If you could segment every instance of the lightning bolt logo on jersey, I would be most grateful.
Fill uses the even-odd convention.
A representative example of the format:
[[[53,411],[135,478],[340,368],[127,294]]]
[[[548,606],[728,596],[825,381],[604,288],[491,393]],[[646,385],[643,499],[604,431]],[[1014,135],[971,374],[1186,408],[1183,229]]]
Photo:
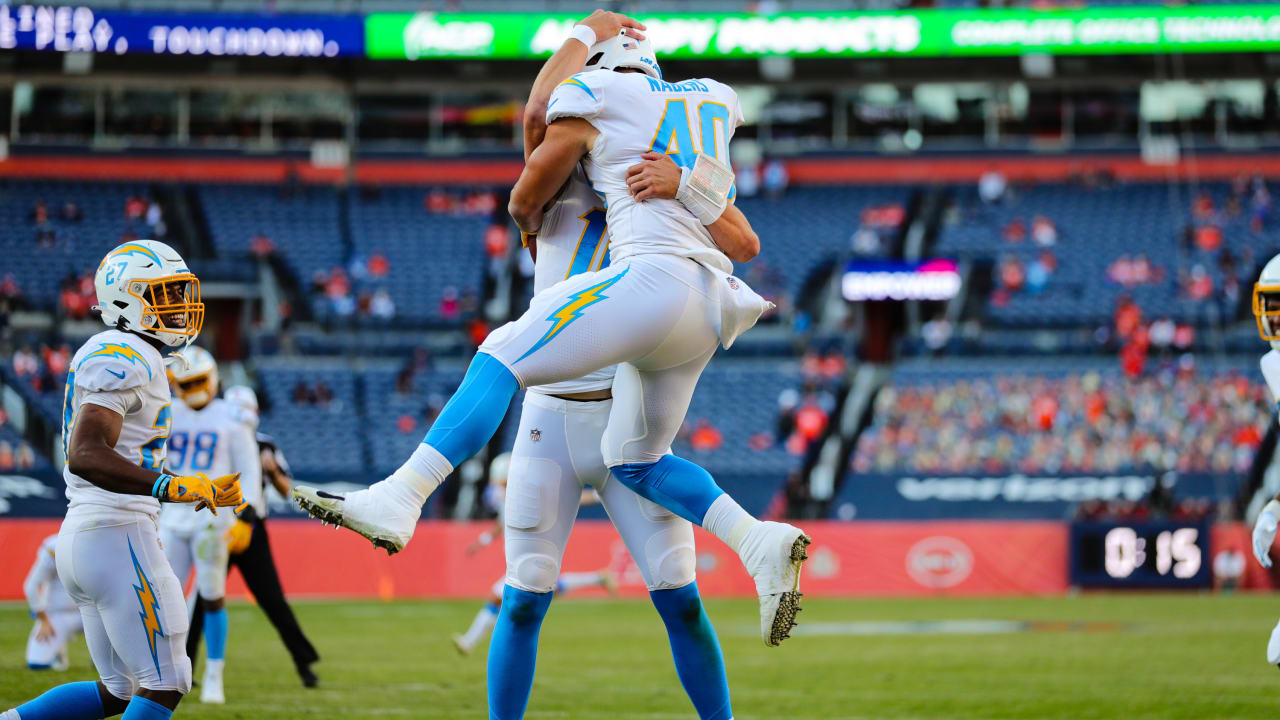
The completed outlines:
[[[164,636],[159,619],[159,604],[151,584],[143,570],[134,551],[131,540],[128,540],[128,547],[138,582],[133,587],[137,595],[140,608],[139,616],[144,630],[157,673],[161,673],[157,649],[157,639]]]
[[[116,357],[124,359],[133,364],[137,364],[147,369],[150,377],[152,371],[147,361],[139,351],[133,347],[118,343],[100,343],[98,349],[88,354],[82,359],[80,364],[89,359],[96,357]]]
[[[544,336],[540,339],[515,362],[522,360],[535,352],[544,346],[580,316],[592,305],[608,298],[603,292],[621,280],[627,273],[627,269],[622,272],[598,284],[574,294],[559,308],[547,318],[552,324]]]

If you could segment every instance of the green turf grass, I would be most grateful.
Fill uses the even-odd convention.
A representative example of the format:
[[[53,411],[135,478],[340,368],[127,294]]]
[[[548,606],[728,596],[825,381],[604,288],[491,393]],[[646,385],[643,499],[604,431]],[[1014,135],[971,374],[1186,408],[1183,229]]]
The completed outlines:
[[[808,598],[800,627],[840,630],[840,623],[950,620],[1008,620],[1044,622],[1044,630],[1006,634],[798,635],[774,650],[761,644],[753,601],[709,601],[709,613],[721,632],[737,718],[1098,718],[1139,719],[1280,717],[1276,692],[1280,671],[1263,660],[1266,641],[1280,611],[1280,599],[1264,595],[1203,595],[1125,594],[1054,598],[841,600]],[[231,606],[225,707],[202,706],[194,695],[179,710],[178,717],[239,718],[485,718],[484,647],[470,658],[458,658],[448,636],[466,629],[479,603],[451,602],[316,602],[297,605],[301,622],[322,654],[320,690],[303,690],[273,630],[255,607]],[[660,621],[646,602],[570,599],[554,604],[545,625],[529,718],[686,718],[694,715],[675,678]],[[21,653],[31,624],[24,607],[0,605],[0,710],[35,695],[54,683],[94,678],[82,640],[75,643],[69,673],[26,671]],[[1053,629],[1061,622],[1102,624]]]

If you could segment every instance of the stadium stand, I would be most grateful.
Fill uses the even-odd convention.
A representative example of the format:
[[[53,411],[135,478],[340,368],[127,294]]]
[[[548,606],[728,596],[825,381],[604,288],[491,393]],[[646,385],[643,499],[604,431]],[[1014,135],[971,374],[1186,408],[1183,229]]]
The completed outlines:
[[[850,467],[856,473],[945,473],[956,474],[1156,472],[1160,471],[1246,473],[1270,419],[1271,409],[1265,387],[1257,377],[1255,356],[1219,362],[1181,362],[1135,378],[1125,378],[1113,360],[1070,358],[1036,360],[1036,370],[1028,373],[1024,362],[995,359],[904,362],[895,372],[892,381],[876,399],[873,424],[862,433]]]

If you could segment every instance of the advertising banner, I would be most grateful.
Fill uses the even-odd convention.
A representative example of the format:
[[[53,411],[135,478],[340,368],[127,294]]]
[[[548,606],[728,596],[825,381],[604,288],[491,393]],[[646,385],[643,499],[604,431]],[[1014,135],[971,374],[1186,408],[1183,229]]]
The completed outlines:
[[[1017,474],[1001,476],[953,475],[948,476],[851,474],[841,486],[831,507],[833,517],[841,520],[864,519],[928,519],[963,518],[1066,519],[1078,503],[1089,500],[1138,502],[1147,497],[1154,486],[1156,476],[1143,474],[1088,475],[1031,475]],[[1234,497],[1240,476],[1209,474],[1181,474],[1167,478],[1174,483],[1170,492],[1175,499],[1200,498],[1219,500]]]
[[[803,524],[813,539],[803,585],[806,595],[968,595],[1061,593],[1067,589],[1067,526],[1059,522],[870,522],[846,523],[817,521]],[[338,532],[309,520],[277,519],[269,521],[273,552],[279,564],[284,587],[290,595],[379,598],[416,597],[483,597],[504,574],[503,548],[499,542],[469,557],[465,549],[489,523],[421,522],[413,540],[404,551],[391,558],[351,532]],[[565,571],[584,571],[610,567],[617,573],[622,594],[640,597],[647,592],[616,531],[607,521],[581,520],[574,529],[563,564]],[[59,520],[0,520],[0,599],[20,599],[21,584],[42,538],[57,531]],[[755,587],[735,554],[713,536],[697,530],[697,571],[700,590],[707,595],[753,597]],[[228,593],[241,598],[246,593],[238,575],[233,574]]]
[[[1101,7],[1040,10],[1030,9],[793,12],[764,15],[740,13],[640,13],[658,55],[675,58],[738,58],[783,55],[806,57],[906,56],[911,57],[993,56],[1033,53],[1068,54],[1148,54],[1168,52],[1239,52],[1280,50],[1280,4]],[[366,16],[366,44],[370,58],[411,60],[438,57],[513,59],[544,57],[559,48],[579,14],[423,13],[374,13]]]
[[[364,55],[363,17],[356,15],[284,15],[205,13],[127,12],[77,6],[19,4],[0,4],[0,49],[38,50],[116,54],[143,53],[170,55],[316,58]]]
[[[890,300],[925,300],[938,301],[950,299],[959,293],[962,283],[956,262],[949,259],[932,259],[923,261],[857,260],[849,262],[842,278],[842,296],[852,302]]]

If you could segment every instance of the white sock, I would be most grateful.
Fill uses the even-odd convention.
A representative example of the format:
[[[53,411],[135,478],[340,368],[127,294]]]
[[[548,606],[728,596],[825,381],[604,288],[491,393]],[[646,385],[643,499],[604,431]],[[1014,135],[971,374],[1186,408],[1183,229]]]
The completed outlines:
[[[396,480],[409,490],[420,506],[424,504],[433,491],[447,478],[454,468],[442,454],[426,443],[421,443],[408,460],[392,474],[391,478]]]
[[[206,677],[213,676],[221,677],[224,669],[225,659],[218,660],[206,659],[205,674]]]
[[[559,591],[570,592],[577,589],[602,584],[603,575],[599,572],[573,572],[571,573],[562,573],[559,578],[557,583]]]
[[[740,546],[748,531],[760,522],[748,513],[726,493],[723,493],[711,504],[703,518],[702,527],[723,541],[736,553],[740,552]]]
[[[476,615],[470,627],[462,637],[462,642],[469,647],[473,647],[477,644],[494,628],[498,615],[492,609],[490,605],[485,605]]]

